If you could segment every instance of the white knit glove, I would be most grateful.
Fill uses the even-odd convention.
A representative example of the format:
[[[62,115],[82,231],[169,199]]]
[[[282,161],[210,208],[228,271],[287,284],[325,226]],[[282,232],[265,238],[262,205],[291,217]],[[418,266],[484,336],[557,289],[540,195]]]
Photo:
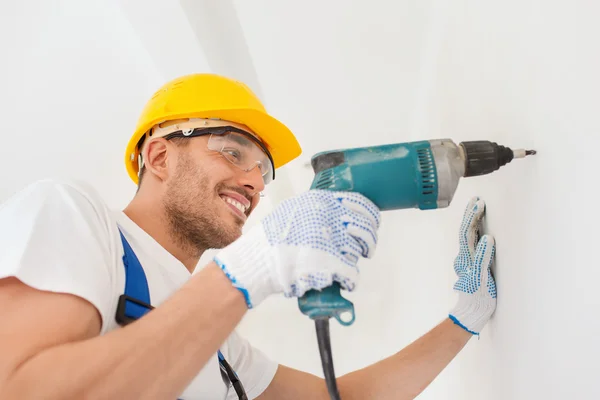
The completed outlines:
[[[355,288],[358,278],[357,261],[362,257],[371,258],[375,250],[380,219],[379,209],[367,198],[357,193],[313,190],[284,201],[268,216],[234,242],[217,253],[214,259],[236,287],[244,294],[249,308],[255,307],[271,294],[282,293],[287,297],[300,297],[307,291],[313,289],[319,290],[331,285],[333,281],[339,282],[342,288],[351,291]]]
[[[455,260],[454,269],[459,279],[454,286],[454,290],[458,293],[459,299],[454,309],[450,311],[449,317],[458,325],[473,334],[478,335],[496,309],[496,285],[490,269],[495,255],[495,238],[486,234],[479,239],[481,220],[485,210],[485,202],[475,196],[468,204],[465,211],[459,234],[460,251]]]

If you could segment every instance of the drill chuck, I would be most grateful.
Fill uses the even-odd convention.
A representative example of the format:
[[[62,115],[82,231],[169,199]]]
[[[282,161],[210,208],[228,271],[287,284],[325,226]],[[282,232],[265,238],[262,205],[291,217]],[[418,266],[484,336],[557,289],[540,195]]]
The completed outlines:
[[[465,164],[465,170],[464,177],[469,177],[483,175],[491,173],[510,162],[515,158],[519,158],[536,153],[532,150],[516,150],[514,151],[509,148],[490,141],[468,141],[466,142],[461,142],[460,145],[464,152]]]

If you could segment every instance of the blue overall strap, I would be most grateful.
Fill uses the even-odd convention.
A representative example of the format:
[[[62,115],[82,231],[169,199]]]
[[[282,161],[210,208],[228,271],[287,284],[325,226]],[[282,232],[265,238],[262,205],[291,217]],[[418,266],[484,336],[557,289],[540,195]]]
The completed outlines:
[[[119,231],[124,251],[123,259],[125,270],[125,289],[124,294],[120,296],[117,311],[116,319],[119,324],[125,325],[135,320],[140,318],[152,309],[147,279],[144,271],[138,259],[129,244],[120,230]]]
[[[125,270],[125,293],[120,296],[117,310],[116,319],[119,324],[125,325],[140,318],[152,309],[149,292],[149,287],[145,273],[138,258],[120,230],[119,230],[124,252],[123,259]],[[237,375],[225,359],[221,351],[219,349],[218,356],[219,363],[223,377],[230,381],[240,400],[247,400],[247,396]]]

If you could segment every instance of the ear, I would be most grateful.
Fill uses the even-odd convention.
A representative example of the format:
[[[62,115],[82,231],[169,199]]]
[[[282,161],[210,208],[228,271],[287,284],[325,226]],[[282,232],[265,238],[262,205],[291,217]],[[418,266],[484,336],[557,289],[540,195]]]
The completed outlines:
[[[162,181],[166,180],[169,175],[168,165],[169,161],[169,151],[170,147],[168,141],[162,138],[156,138],[148,143],[144,151],[143,157],[146,170]]]

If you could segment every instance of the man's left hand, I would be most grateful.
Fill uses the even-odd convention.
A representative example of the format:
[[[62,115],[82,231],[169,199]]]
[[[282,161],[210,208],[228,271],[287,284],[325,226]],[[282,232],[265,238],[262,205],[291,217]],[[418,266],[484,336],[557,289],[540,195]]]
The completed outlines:
[[[496,309],[496,285],[490,268],[494,259],[496,247],[494,237],[490,235],[484,235],[480,237],[481,222],[485,209],[485,202],[475,196],[467,205],[459,232],[459,242],[460,248],[459,253],[455,260],[454,268],[459,280],[454,284],[454,289],[459,295],[458,303],[451,311],[449,316],[456,324],[473,334],[478,335]]]

